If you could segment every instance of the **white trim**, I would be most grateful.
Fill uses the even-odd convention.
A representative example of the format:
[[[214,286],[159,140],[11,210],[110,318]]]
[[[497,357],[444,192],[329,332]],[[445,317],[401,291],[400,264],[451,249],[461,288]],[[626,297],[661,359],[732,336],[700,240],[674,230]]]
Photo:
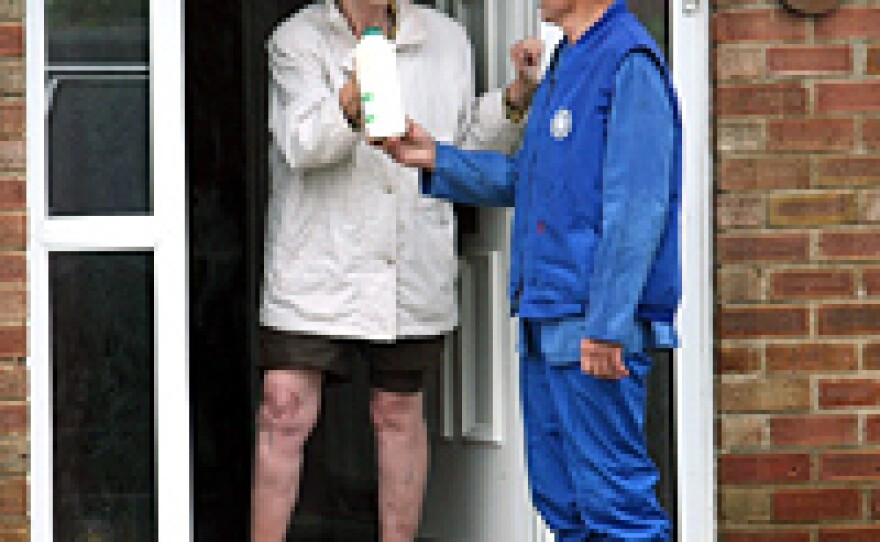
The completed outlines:
[[[28,304],[29,310],[28,333],[28,352],[30,415],[30,454],[31,458],[29,508],[31,540],[35,542],[51,542],[53,521],[52,476],[52,417],[49,361],[49,332],[48,255],[36,230],[45,209],[45,163],[44,118],[45,86],[44,33],[43,28],[44,2],[40,0],[26,0],[25,34],[27,162],[26,173],[28,208]]]
[[[683,152],[682,255],[684,294],[678,318],[682,344],[676,360],[675,382],[678,480],[678,525],[680,542],[706,542],[716,540],[714,449],[714,410],[712,344],[712,297],[712,158],[710,146],[710,131],[709,12],[708,2],[699,3],[682,0],[673,0],[671,10],[673,75],[680,94],[684,127]]]
[[[189,396],[187,231],[184,90],[184,25],[182,0],[150,0],[151,99],[152,129],[151,136],[153,183],[158,243],[155,251],[156,311],[156,404],[159,540],[192,540],[193,531]]]
[[[498,250],[477,250],[463,256],[461,269],[460,352],[461,438],[468,441],[502,444],[504,440],[503,424],[504,386],[502,373],[503,355],[502,327],[507,319],[504,309],[504,295],[501,254]],[[480,361],[490,363],[489,376],[491,380],[490,412],[488,422],[478,422],[476,408],[476,394],[488,391],[478,387],[475,376],[477,365]],[[477,337],[478,326],[474,305],[478,295],[485,296],[484,305],[489,311],[488,321],[491,327],[483,337]],[[485,263],[489,283],[486,291],[477,291],[477,283],[473,269],[482,259]],[[478,340],[488,341],[489,351],[488,360],[476,360],[476,345]]]

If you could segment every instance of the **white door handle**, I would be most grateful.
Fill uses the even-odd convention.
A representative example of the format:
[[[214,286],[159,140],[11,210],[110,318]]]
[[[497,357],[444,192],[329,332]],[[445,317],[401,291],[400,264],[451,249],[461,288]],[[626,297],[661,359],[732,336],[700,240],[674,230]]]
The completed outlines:
[[[683,0],[683,12],[688,15],[694,14],[699,11],[700,7],[700,0]]]

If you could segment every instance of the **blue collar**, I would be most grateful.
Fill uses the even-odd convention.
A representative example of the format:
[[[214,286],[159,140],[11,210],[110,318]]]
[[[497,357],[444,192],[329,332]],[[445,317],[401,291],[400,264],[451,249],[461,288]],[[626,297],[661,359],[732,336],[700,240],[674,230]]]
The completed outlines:
[[[591,26],[584,31],[575,44],[579,47],[589,43],[593,38],[597,34],[615,19],[621,15],[627,12],[627,8],[625,0],[615,0],[605,11],[598,20],[594,22]],[[560,46],[564,47],[569,44],[567,36],[564,36]]]

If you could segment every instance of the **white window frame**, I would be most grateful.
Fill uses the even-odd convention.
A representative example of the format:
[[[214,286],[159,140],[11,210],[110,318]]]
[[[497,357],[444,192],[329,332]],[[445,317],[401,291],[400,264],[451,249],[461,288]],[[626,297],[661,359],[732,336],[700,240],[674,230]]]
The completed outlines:
[[[188,339],[188,316],[183,51],[183,0],[150,0],[150,126],[153,215],[126,217],[49,217],[47,202],[46,116],[44,1],[26,0],[27,154],[29,320],[28,324],[31,451],[30,531],[33,542],[53,541],[52,421],[49,271],[49,253],[56,251],[151,251],[154,257],[155,419],[158,540],[192,539]]]

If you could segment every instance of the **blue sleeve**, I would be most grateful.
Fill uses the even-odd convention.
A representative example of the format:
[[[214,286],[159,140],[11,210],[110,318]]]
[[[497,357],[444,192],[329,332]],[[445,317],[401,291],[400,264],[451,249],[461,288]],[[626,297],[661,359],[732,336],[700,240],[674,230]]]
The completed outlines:
[[[421,190],[423,194],[456,202],[478,206],[513,207],[517,172],[517,159],[496,151],[484,151],[462,150],[450,145],[437,143],[436,149],[435,169],[431,172],[422,171],[421,176]]]
[[[627,56],[617,71],[608,127],[603,170],[602,211],[602,233],[595,253],[592,276],[589,285],[589,303],[584,324],[585,337],[624,345],[634,331],[636,308],[660,242],[670,202],[670,183],[674,146],[674,116],[666,83],[652,59],[642,52]]]

